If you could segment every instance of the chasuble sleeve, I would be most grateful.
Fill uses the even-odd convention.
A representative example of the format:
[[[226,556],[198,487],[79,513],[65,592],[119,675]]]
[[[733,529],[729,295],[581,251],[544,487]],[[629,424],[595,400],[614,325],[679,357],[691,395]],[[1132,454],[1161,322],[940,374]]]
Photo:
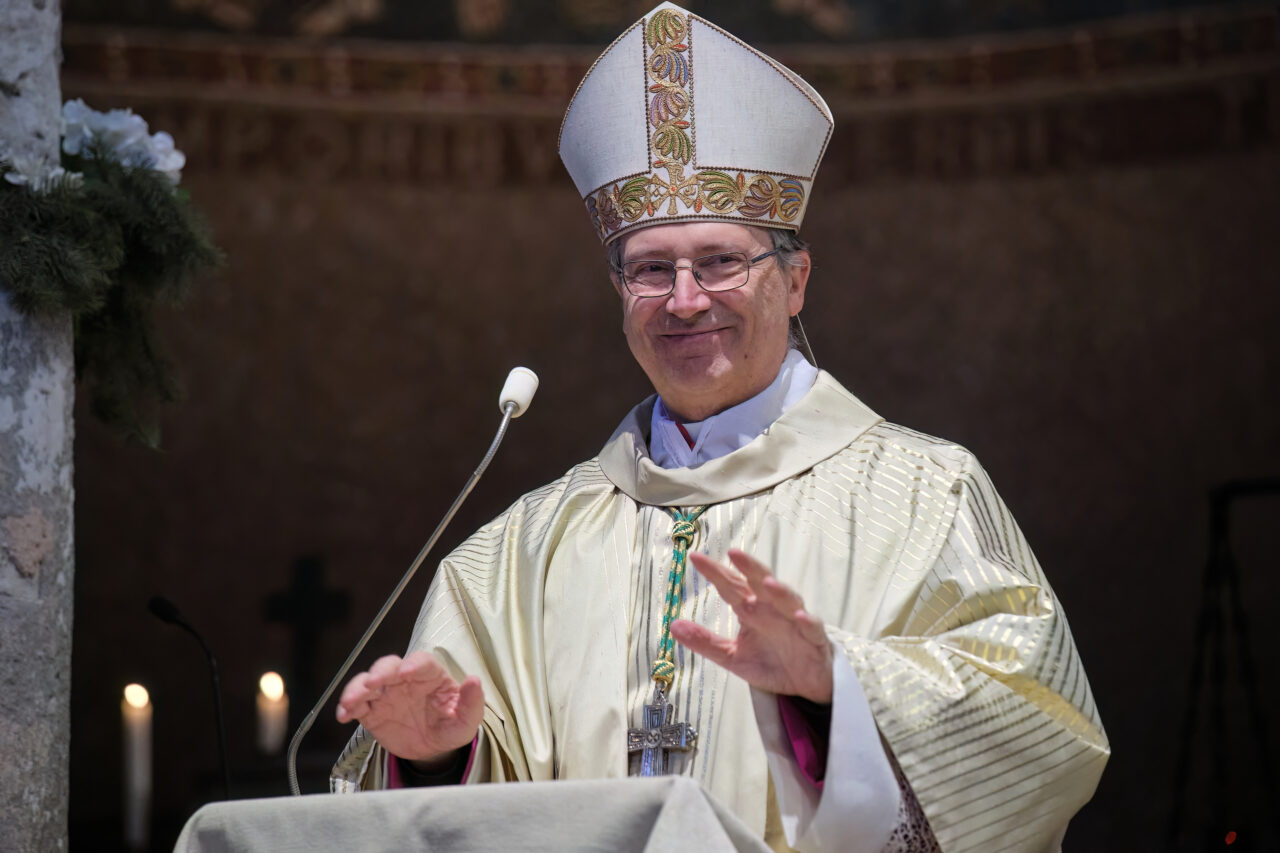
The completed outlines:
[[[538,547],[525,522],[530,502],[527,498],[473,534],[441,562],[419,614],[408,651],[426,651],[436,656],[458,681],[472,674],[481,679],[485,700],[484,713],[464,782],[512,781],[553,778],[552,749],[541,654],[540,609],[520,606],[520,602],[540,601],[543,581]],[[351,740],[332,772],[331,789],[337,792],[386,788],[389,784],[386,752],[361,726]]]
[[[1069,819],[1093,794],[1110,749],[1064,615],[1025,539],[984,472],[969,455],[949,489],[951,518],[914,595],[883,636],[867,637],[831,626],[828,633],[852,665],[880,731],[925,812],[942,849],[948,853],[983,850],[1038,851],[1057,849]]]
[[[852,853],[882,853],[901,821],[902,792],[885,752],[874,718],[854,671],[842,655],[833,660],[833,696],[829,734],[824,732],[828,751],[823,783],[820,790],[800,767],[789,736],[779,714],[777,696],[755,689],[751,691],[754,711],[766,751],[783,829],[789,846],[802,853],[842,850]]]

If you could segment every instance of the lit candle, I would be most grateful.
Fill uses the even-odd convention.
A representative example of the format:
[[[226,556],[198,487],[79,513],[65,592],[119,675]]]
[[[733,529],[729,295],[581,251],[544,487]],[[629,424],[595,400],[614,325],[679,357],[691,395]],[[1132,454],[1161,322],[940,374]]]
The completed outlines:
[[[283,746],[287,728],[289,702],[281,676],[274,672],[266,672],[260,679],[257,700],[258,734],[257,742],[260,752],[269,755],[279,754]]]
[[[152,708],[147,690],[139,684],[130,684],[125,687],[122,708],[124,731],[124,837],[127,848],[131,850],[144,850],[149,848],[149,816],[152,792]]]

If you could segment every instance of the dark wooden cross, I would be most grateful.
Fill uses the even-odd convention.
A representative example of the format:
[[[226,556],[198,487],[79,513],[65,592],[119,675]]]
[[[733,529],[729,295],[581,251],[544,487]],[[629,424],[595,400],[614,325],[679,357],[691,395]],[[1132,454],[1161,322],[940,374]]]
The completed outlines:
[[[640,753],[638,776],[655,776],[668,774],[668,754],[671,750],[690,751],[696,746],[697,731],[687,723],[671,723],[673,708],[660,690],[653,704],[644,705],[644,728],[630,728],[627,734],[629,754]]]
[[[349,596],[344,592],[326,589],[323,582],[324,566],[323,560],[316,556],[304,556],[295,561],[289,590],[268,595],[265,604],[265,616],[268,621],[285,623],[292,628],[292,683],[289,690],[298,698],[290,705],[305,710],[318,694],[315,673],[320,632],[330,623],[344,620],[349,608]]]

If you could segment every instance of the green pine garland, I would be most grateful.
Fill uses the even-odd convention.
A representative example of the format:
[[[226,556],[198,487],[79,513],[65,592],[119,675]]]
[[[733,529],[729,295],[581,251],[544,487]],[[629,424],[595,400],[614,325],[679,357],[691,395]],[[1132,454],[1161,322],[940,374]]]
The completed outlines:
[[[152,447],[158,446],[157,405],[178,400],[178,389],[155,337],[153,311],[157,303],[177,304],[185,297],[197,272],[219,265],[223,257],[184,191],[176,190],[164,174],[146,167],[126,166],[92,148],[86,156],[63,155],[63,166],[84,178],[58,177],[40,192],[0,179],[0,284],[17,310],[33,317],[73,316],[76,381],[87,392],[94,416]],[[0,174],[10,169],[0,162]]]

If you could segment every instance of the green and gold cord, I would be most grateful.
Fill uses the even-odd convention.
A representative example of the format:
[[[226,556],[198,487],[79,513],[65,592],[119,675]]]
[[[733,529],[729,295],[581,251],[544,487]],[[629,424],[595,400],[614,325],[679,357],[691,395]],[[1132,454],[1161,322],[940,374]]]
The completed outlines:
[[[657,656],[652,667],[652,677],[662,690],[669,688],[675,674],[674,653],[674,642],[670,632],[671,622],[679,616],[683,601],[687,554],[698,532],[697,520],[706,510],[708,506],[700,506],[686,514],[675,508],[668,508],[674,522],[672,531],[673,553],[669,575],[665,606],[662,619],[662,630]]]

